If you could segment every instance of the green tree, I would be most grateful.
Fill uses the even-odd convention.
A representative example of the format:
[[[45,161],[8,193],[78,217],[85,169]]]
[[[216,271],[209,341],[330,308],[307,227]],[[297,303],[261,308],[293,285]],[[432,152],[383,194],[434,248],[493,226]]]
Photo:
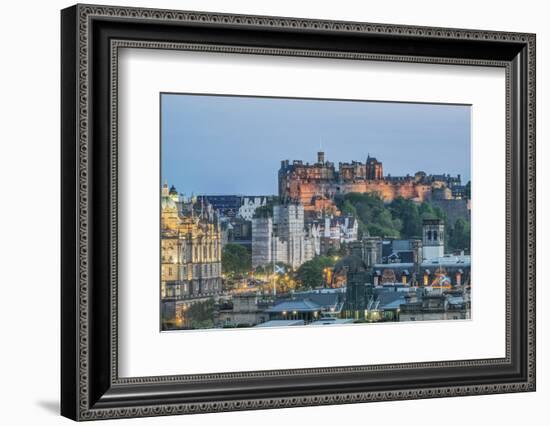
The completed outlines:
[[[418,208],[419,216],[420,214],[421,219],[433,219],[437,217],[431,204],[427,202],[422,202]]]
[[[470,222],[462,218],[456,220],[453,228],[450,233],[449,244],[449,248],[455,250],[464,250],[469,252],[470,248],[470,244],[471,232]]]
[[[394,218],[391,213],[385,206],[383,201],[378,194],[360,193],[348,193],[336,199],[337,207],[346,215],[353,215],[358,221],[359,235],[360,239],[365,233],[375,236],[383,236],[398,237],[403,224],[399,218]]]
[[[191,305],[188,309],[184,314],[185,320],[189,327],[193,329],[212,328],[214,324],[214,302],[212,298],[208,300],[203,302],[197,302]]]
[[[397,197],[389,206],[389,210],[391,211],[393,217],[397,218],[402,222],[401,237],[404,238],[411,238],[420,236],[422,231],[422,219],[417,206],[412,200],[407,200],[401,197]]]
[[[296,273],[296,280],[300,283],[301,287],[308,288],[312,288],[319,287],[323,283],[324,273],[324,269],[328,267],[332,268],[335,263],[333,258],[325,256],[318,256],[304,263],[299,267]]]
[[[343,215],[358,217],[357,210],[353,204],[348,200],[346,200],[342,205],[340,209]]]
[[[247,273],[251,268],[251,252],[239,244],[229,243],[224,246],[222,253],[222,271],[225,273],[234,275]]]
[[[454,248],[453,244],[458,244],[456,236],[451,238],[452,228],[444,211],[438,207],[434,207],[430,202],[423,202],[419,204],[413,201],[399,197],[388,204],[384,204],[383,200],[376,194],[349,193],[336,198],[337,205],[343,213],[352,215],[358,220],[359,238],[367,233],[373,236],[403,238],[419,238],[422,234],[422,223],[424,219],[440,219],[444,221],[446,233],[445,240],[447,248]],[[462,232],[461,227],[457,232]]]

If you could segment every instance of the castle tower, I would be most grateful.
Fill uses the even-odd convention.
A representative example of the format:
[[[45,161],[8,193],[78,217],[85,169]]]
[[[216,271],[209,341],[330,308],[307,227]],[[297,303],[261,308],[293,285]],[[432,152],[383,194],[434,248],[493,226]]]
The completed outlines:
[[[383,180],[383,167],[382,163],[375,158],[368,155],[365,165],[365,171],[366,179],[371,180]]]
[[[321,164],[324,164],[325,162],[325,153],[323,151],[319,151],[317,154],[317,162]]]
[[[424,260],[428,260],[444,256],[444,238],[445,232],[443,219],[425,219],[423,222],[423,245],[422,252]]]

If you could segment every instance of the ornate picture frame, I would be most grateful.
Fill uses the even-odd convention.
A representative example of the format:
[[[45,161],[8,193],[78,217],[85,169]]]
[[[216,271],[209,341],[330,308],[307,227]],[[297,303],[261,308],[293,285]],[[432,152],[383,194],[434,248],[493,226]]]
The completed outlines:
[[[75,420],[85,420],[258,409],[530,391],[535,391],[535,34],[378,24],[87,5],[77,5],[61,11],[62,89],[61,153],[62,165],[62,194],[61,371],[61,414]],[[282,56],[499,67],[506,71],[506,246],[506,356],[502,358],[313,368],[144,377],[119,377],[117,265],[118,259],[118,205],[119,201],[117,131],[118,50],[125,47],[170,50],[186,50]]]

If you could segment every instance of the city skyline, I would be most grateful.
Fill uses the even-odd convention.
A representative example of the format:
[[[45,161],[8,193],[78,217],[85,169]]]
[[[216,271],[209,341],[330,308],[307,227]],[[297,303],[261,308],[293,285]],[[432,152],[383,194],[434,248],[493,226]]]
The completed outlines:
[[[466,184],[470,177],[470,106],[221,96],[163,94],[161,100],[162,171],[160,237],[160,322],[162,331],[218,328],[322,326],[392,322],[470,319],[471,259],[470,188]]]
[[[344,101],[174,94],[161,94],[162,180],[175,185],[180,193],[192,194],[277,194],[277,174],[281,160],[301,160],[314,164],[317,151],[324,150],[327,161],[334,162],[337,168],[339,162],[365,161],[368,155],[383,161],[385,175],[401,176],[421,170],[429,174],[460,174],[464,185],[470,178],[470,105],[417,104],[363,101]]]

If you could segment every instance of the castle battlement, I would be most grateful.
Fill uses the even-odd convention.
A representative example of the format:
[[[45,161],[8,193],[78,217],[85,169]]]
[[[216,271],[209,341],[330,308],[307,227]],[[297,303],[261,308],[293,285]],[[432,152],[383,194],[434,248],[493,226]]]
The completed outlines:
[[[281,161],[281,166],[278,173],[279,191],[279,197],[283,200],[302,203],[307,211],[316,210],[316,201],[323,198],[332,199],[337,195],[354,192],[363,193],[378,193],[384,201],[389,202],[398,197],[420,201],[431,199],[433,189],[452,188],[461,184],[461,175],[453,176],[447,174],[429,175],[419,170],[414,175],[396,176],[384,176],[382,162],[368,155],[365,161],[338,162],[338,169],[332,162],[326,161],[324,152],[318,152],[317,157],[317,162],[312,164],[297,160],[292,161],[286,160]]]

